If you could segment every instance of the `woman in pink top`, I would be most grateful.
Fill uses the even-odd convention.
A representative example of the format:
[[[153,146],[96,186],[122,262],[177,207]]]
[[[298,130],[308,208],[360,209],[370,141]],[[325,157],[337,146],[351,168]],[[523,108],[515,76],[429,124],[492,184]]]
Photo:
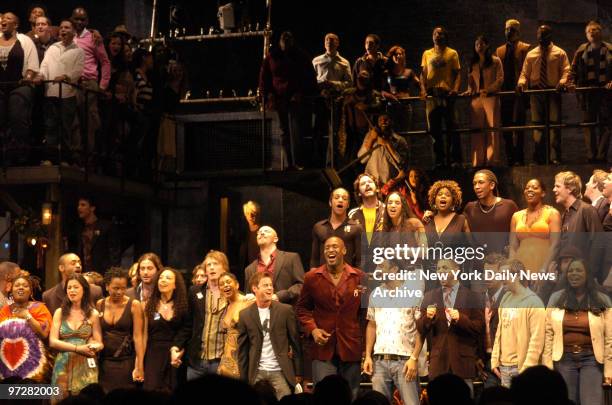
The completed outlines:
[[[468,80],[468,90],[463,94],[473,96],[471,103],[471,121],[474,128],[483,128],[499,127],[501,123],[500,106],[500,100],[496,94],[500,89],[503,83],[503,69],[501,60],[492,54],[488,39],[481,34],[476,40],[474,46],[474,53],[470,64]],[[475,167],[489,165],[495,165],[499,163],[499,133],[495,131],[484,132],[472,134],[472,165]]]

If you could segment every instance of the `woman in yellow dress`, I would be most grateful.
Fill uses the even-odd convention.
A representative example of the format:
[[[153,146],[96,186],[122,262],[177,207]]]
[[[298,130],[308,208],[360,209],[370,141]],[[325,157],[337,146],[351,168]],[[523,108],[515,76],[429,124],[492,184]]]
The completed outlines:
[[[221,375],[236,378],[240,378],[240,372],[238,362],[238,337],[239,333],[236,327],[239,317],[239,312],[255,301],[253,299],[249,299],[240,293],[239,288],[239,284],[235,276],[232,273],[226,272],[219,278],[218,284],[222,294],[228,303],[224,317],[222,321],[222,326],[226,331],[224,351],[217,372]]]
[[[529,179],[524,189],[524,197],[527,203],[527,208],[516,212],[512,217],[510,229],[510,257],[521,261],[525,266],[526,270],[533,272],[545,272],[554,257],[561,229],[561,218],[559,213],[555,208],[543,203],[543,199],[546,193],[545,187],[539,179]]]

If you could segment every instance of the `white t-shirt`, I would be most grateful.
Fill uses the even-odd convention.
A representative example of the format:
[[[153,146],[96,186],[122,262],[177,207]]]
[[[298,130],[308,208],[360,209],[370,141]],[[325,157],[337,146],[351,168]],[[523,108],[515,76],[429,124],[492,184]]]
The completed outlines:
[[[263,342],[261,355],[259,363],[259,370],[268,371],[280,371],[281,369],[272,345],[270,337],[270,307],[266,308],[258,308],[259,316],[263,331]]]

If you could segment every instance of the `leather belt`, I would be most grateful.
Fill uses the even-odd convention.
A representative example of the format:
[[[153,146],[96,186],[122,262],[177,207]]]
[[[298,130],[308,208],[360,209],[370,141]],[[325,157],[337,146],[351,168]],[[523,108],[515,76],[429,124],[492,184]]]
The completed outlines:
[[[573,354],[576,354],[589,351],[592,351],[592,346],[574,345],[564,346],[564,351],[569,352]]]
[[[379,360],[390,360],[388,361],[408,360],[409,356],[405,356],[392,354],[376,354],[375,356],[374,354],[374,359]]]

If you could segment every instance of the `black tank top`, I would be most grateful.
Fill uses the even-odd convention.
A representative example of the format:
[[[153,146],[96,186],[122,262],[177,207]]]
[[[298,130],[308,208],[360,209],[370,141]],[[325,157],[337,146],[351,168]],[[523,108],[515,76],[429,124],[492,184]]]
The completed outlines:
[[[115,324],[110,324],[106,322],[104,317],[106,298],[102,302],[102,309],[100,318],[104,348],[101,355],[103,359],[109,359],[122,360],[126,358],[134,356],[133,333],[133,321],[131,309],[133,299],[131,297],[127,303],[121,316]]]

